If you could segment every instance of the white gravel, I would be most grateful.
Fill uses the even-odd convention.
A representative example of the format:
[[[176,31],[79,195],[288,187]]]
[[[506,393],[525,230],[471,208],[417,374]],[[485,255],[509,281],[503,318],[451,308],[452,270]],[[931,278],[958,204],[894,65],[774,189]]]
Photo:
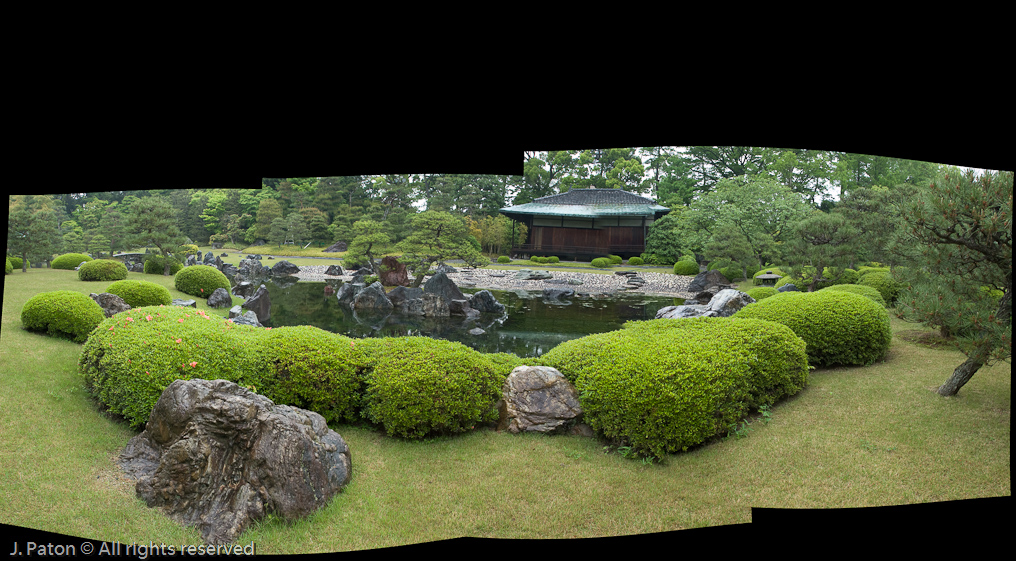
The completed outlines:
[[[694,277],[662,273],[642,272],[638,275],[647,282],[644,286],[634,289],[627,288],[627,278],[621,275],[589,273],[566,271],[549,271],[555,279],[575,279],[583,282],[583,285],[554,284],[539,280],[518,280],[514,278],[518,271],[506,270],[474,269],[456,268],[460,271],[447,276],[462,288],[469,287],[471,282],[477,288],[484,288],[498,290],[513,290],[518,289],[540,291],[546,288],[563,288],[575,290],[576,293],[593,293],[631,292],[693,299],[694,295],[686,291]],[[351,275],[340,277],[323,275],[328,266],[302,266],[296,276],[302,280],[319,281],[334,279],[351,280]]]

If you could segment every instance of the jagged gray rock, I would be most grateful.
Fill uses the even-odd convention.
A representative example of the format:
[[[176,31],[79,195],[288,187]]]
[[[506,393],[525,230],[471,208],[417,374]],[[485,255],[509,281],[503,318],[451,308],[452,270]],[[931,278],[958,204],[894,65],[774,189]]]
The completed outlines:
[[[351,479],[352,464],[349,447],[338,433],[329,429],[324,419],[317,413],[276,403],[227,380],[177,380],[167,387],[153,409],[144,431],[130,440],[118,461],[127,475],[137,480],[136,492],[150,507],[160,507],[172,518],[184,524],[197,527],[206,542],[213,545],[233,543],[249,524],[272,513],[287,521],[306,516],[329,502]]]
[[[504,382],[502,389],[502,398],[498,404],[499,414],[498,430],[506,430],[511,433],[532,432],[553,433],[565,431],[581,419],[582,412],[577,391],[560,372],[553,368],[544,366],[519,366],[514,369]]]
[[[131,306],[126,303],[120,296],[109,293],[93,293],[89,295],[103,310],[107,318],[112,316],[117,313],[130,310]]]
[[[696,304],[676,306],[669,306],[662,308],[657,312],[656,319],[671,319],[695,317],[729,317],[748,304],[756,302],[753,298],[742,292],[732,289],[723,289],[711,298],[706,305]]]
[[[214,308],[227,308],[232,306],[232,299],[229,292],[224,288],[219,287],[214,290],[207,300],[207,306]]]

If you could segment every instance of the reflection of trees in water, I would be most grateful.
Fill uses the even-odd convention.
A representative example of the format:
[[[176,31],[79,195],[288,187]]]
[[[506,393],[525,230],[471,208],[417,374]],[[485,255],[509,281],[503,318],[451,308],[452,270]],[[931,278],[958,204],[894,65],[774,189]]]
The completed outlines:
[[[497,300],[506,306],[506,317],[485,313],[476,321],[457,316],[438,318],[392,314],[371,315],[354,311],[339,304],[335,295],[338,283],[296,283],[284,288],[266,281],[272,305],[269,326],[312,325],[319,328],[357,338],[421,336],[457,341],[482,352],[507,352],[522,356],[539,356],[562,342],[588,334],[619,329],[625,321],[652,319],[660,308],[675,304],[671,298],[620,296],[616,299],[571,297],[570,304],[544,302],[539,293],[531,293],[523,297],[513,292],[491,291]],[[478,336],[467,332],[474,327],[480,327],[487,332]],[[478,291],[467,289],[464,293],[468,294]]]

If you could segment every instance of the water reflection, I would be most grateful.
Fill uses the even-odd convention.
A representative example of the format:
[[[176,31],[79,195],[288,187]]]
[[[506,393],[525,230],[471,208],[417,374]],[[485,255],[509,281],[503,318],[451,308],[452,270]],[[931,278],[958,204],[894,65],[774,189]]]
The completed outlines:
[[[370,316],[353,311],[337,303],[334,286],[323,283],[301,282],[282,287],[270,282],[265,283],[272,305],[268,327],[308,325],[352,337],[421,336],[458,341],[484,353],[507,352],[523,357],[539,356],[562,342],[589,334],[619,329],[625,321],[653,319],[660,308],[683,303],[680,299],[632,294],[623,294],[610,298],[572,298],[557,300],[544,300],[540,294],[521,291],[491,291],[497,300],[506,306],[506,315],[484,314],[477,320],[468,320],[460,315],[447,318],[428,318],[395,314]],[[476,326],[486,332],[475,336],[468,332]],[[462,293],[471,294],[480,289],[464,289]]]

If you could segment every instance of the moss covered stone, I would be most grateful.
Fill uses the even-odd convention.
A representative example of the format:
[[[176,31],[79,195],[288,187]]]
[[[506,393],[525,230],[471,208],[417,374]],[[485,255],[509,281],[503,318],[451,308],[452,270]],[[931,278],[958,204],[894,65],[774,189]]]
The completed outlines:
[[[576,385],[587,422],[606,438],[625,443],[640,453],[658,457],[696,445],[725,431],[753,408],[774,403],[778,398],[798,392],[807,383],[808,365],[804,342],[788,328],[767,321],[726,318],[694,318],[626,323],[623,330],[591,335],[560,344],[539,359],[541,364],[555,368]]]
[[[809,362],[814,365],[868,365],[882,358],[888,350],[892,337],[887,310],[870,299],[860,295],[842,291],[822,290],[814,292],[788,292],[746,306],[734,314],[733,318],[752,318],[766,320],[782,324],[788,327],[806,342]]]
[[[29,299],[22,308],[21,319],[24,328],[31,331],[44,331],[53,336],[70,339],[79,343],[84,342],[88,336],[105,318],[102,308],[88,296],[74,291],[52,291],[38,294]]]

